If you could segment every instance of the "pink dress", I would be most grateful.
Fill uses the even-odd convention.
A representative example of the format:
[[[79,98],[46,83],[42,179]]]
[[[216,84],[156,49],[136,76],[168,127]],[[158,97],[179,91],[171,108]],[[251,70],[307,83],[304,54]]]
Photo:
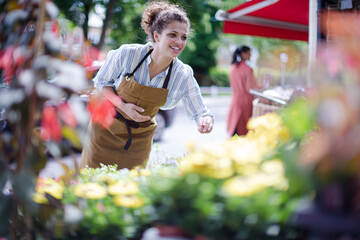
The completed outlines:
[[[255,77],[252,69],[243,61],[238,64],[232,64],[230,68],[229,78],[232,91],[231,99],[229,109],[227,116],[227,132],[232,136],[236,130],[237,135],[245,135],[248,131],[246,127],[247,122],[251,118],[252,114],[252,101],[254,100],[254,96],[248,92],[250,88],[258,88]]]

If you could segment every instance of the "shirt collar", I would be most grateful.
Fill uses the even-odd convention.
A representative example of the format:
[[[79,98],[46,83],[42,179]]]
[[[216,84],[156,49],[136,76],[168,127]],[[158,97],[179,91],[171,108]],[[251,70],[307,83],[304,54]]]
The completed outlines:
[[[166,70],[158,74],[157,76],[166,76],[169,70],[169,66]],[[152,43],[148,43],[144,46],[146,46],[146,52],[148,52],[149,51],[151,47],[153,47]],[[150,55],[149,55],[146,60],[146,65],[149,66],[149,64],[150,64],[152,60]],[[174,58],[173,61],[173,68],[175,64],[175,63],[177,60],[177,58]]]

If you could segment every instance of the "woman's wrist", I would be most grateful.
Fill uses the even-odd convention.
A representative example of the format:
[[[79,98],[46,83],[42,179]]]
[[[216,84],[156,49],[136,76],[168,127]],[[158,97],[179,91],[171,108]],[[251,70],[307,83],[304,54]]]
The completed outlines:
[[[122,110],[125,103],[124,103],[123,99],[119,96],[118,96],[114,87],[115,86],[105,86],[102,91],[102,95],[112,103],[113,105],[121,110]]]
[[[214,122],[214,117],[211,115],[207,114],[202,116],[203,117],[211,117],[213,122]]]

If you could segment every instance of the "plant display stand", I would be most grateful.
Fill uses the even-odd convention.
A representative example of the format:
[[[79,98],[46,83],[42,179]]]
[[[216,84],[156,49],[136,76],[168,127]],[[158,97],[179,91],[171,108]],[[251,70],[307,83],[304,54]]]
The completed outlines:
[[[151,228],[147,230],[146,230],[143,235],[142,240],[155,240],[153,239],[162,240],[190,240],[192,239],[182,237],[168,236],[160,236],[160,232],[158,228]]]
[[[307,203],[302,205],[294,215],[294,217],[292,220],[292,224],[298,228],[305,231],[308,235],[308,239],[327,240],[347,239],[350,240],[356,239],[360,239],[360,219],[356,219],[346,215],[340,214],[334,214],[327,212],[323,211],[313,203]]]
[[[252,117],[256,117],[261,116],[267,113],[272,112],[277,112],[281,110],[283,108],[275,105],[271,105],[260,102],[260,101],[257,97],[253,102],[253,110]]]

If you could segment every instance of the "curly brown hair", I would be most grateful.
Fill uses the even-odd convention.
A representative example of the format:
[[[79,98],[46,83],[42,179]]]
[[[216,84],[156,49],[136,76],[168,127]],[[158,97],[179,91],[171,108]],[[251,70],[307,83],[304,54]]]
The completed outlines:
[[[146,8],[143,13],[142,16],[141,26],[147,35],[150,41],[155,42],[154,35],[154,31],[155,31],[161,34],[162,32],[167,26],[170,22],[177,21],[182,22],[187,24],[190,31],[190,22],[184,9],[178,5],[172,4],[165,1],[153,1],[148,3]]]

